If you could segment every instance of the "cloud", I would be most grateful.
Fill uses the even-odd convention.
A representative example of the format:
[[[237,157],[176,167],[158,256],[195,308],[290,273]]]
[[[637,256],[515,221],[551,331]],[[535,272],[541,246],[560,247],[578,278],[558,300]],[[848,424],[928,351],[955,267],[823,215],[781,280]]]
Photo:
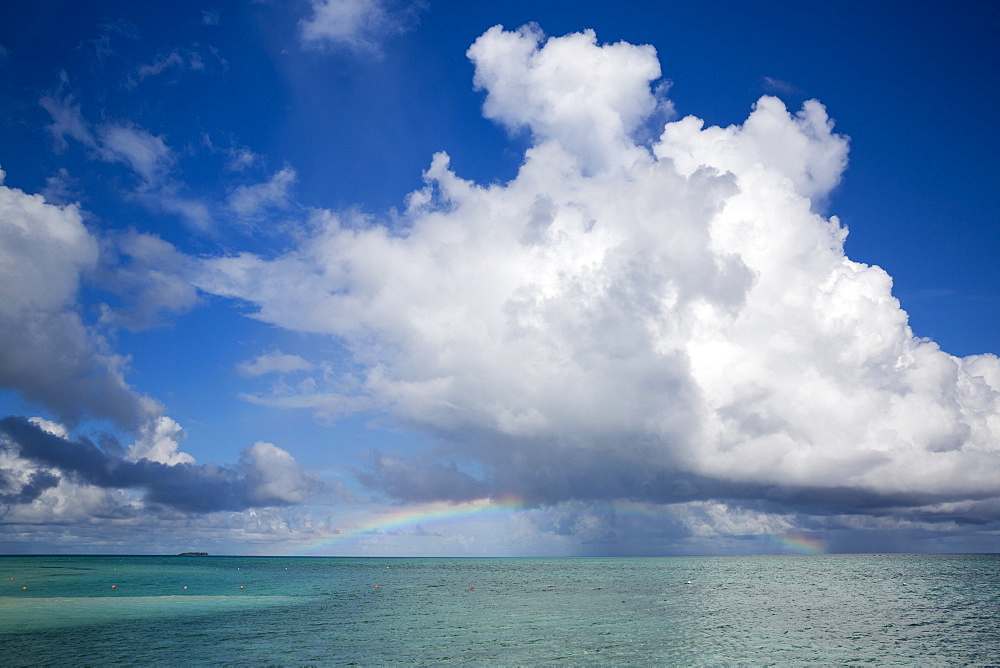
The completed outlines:
[[[99,151],[102,158],[109,162],[119,162],[128,166],[148,184],[152,184],[161,180],[164,173],[173,164],[174,156],[162,137],[154,135],[146,130],[127,123],[107,123],[98,127]]]
[[[81,276],[94,272],[98,261],[98,244],[84,226],[76,205],[56,206],[47,203],[43,197],[0,185],[0,385],[18,391],[25,399],[45,406],[70,423],[87,415],[110,418],[127,427],[136,427],[160,410],[156,402],[133,391],[123,379],[128,360],[113,353],[102,338],[85,325],[75,307]]]
[[[288,552],[288,545],[311,545],[325,536],[329,530],[325,524],[293,506],[257,508],[192,515],[162,508],[156,514],[145,512],[130,497],[94,487],[79,486],[63,481],[59,487],[45,490],[34,503],[12,506],[0,519],[0,548],[6,554],[35,554],[40,551],[49,554],[110,553],[114,554],[129,553],[170,554],[197,549],[217,554],[250,554],[271,555]],[[66,524],[74,526],[71,534],[66,531]]]
[[[196,230],[205,231],[211,227],[212,216],[208,206],[202,202],[182,195],[186,187],[171,176],[178,158],[162,135],[157,135],[128,121],[110,121],[94,126],[85,119],[78,104],[74,104],[72,96],[57,92],[41,97],[39,103],[49,113],[53,120],[46,128],[53,137],[56,151],[62,151],[68,147],[67,137],[81,143],[89,152],[89,157],[109,163],[118,163],[127,166],[141,180],[132,195],[152,208],[179,215]],[[66,86],[67,80],[63,74],[62,85]]]
[[[308,371],[313,369],[314,365],[300,356],[281,353],[278,349],[256,357],[252,360],[237,364],[237,371],[241,376],[252,377],[274,373],[289,373],[299,371]]]
[[[241,172],[260,161],[260,156],[256,154],[247,147],[243,146],[234,146],[227,150],[229,157],[226,167],[229,170],[235,172]]]
[[[119,19],[111,21],[106,21],[98,26],[99,36],[82,41],[79,48],[92,49],[98,63],[102,66],[109,57],[117,55],[111,44],[113,38],[117,39],[138,40],[140,36],[139,30],[135,25],[124,19]]]
[[[646,119],[663,107],[651,85],[661,74],[653,49],[623,44],[600,45],[591,31],[548,40],[533,26],[511,32],[495,27],[470,47],[477,87],[486,91],[484,114],[510,128],[526,128],[534,140],[515,179],[482,186],[458,177],[445,154],[434,155],[422,190],[410,194],[406,211],[390,227],[356,213],[314,212],[308,237],[284,254],[269,259],[249,253],[205,259],[192,278],[203,290],[254,305],[253,318],[294,331],[324,334],[338,339],[352,355],[349,372],[361,378],[352,395],[437,438],[436,449],[414,455],[375,453],[361,481],[400,499],[428,501],[512,495],[547,504],[625,499],[656,504],[715,502],[770,513],[802,513],[818,517],[925,512],[949,503],[984,503],[1000,495],[1000,362],[994,354],[956,358],[912,334],[884,270],[845,257],[846,227],[822,213],[847,164],[848,139],[836,133],[824,106],[813,99],[791,114],[777,97],[762,96],[743,124],[710,128],[693,115],[665,125],[656,141],[639,141]]]
[[[768,76],[764,76],[761,80],[761,85],[765,91],[769,93],[790,95],[795,94],[801,94],[801,92],[790,82]]]
[[[301,508],[301,502],[315,499],[317,494],[331,494],[340,500],[353,500],[337,483],[323,483],[300,466],[287,452],[271,444],[257,443],[245,450],[235,468],[211,464],[196,466],[190,456],[176,451],[183,434],[178,424],[165,416],[142,431],[134,444],[125,449],[106,436],[96,445],[84,439],[73,441],[66,426],[47,420],[9,417],[0,421],[0,526],[0,549],[11,554],[41,550],[54,553],[77,552],[84,547],[97,553],[139,548],[153,553],[174,552],[197,548],[211,551],[274,554],[297,542],[314,543],[331,531],[329,524]]]
[[[162,505],[182,512],[199,514],[219,511],[298,504],[311,495],[324,491],[324,484],[295,461],[289,453],[271,444],[258,442],[244,451],[235,469],[215,464],[196,465],[190,456],[176,451],[180,429],[170,418],[164,418],[150,430],[141,434],[138,442],[129,450],[127,458],[120,457],[113,449],[99,447],[87,439],[73,441],[51,433],[23,418],[7,417],[0,420],[0,431],[9,459],[11,450],[35,469],[30,480],[49,482],[55,477],[64,478],[76,486],[108,490],[116,495],[133,489],[142,496],[130,502],[133,510],[147,512],[152,507]]]
[[[260,505],[281,505],[302,503],[308,496],[322,488],[319,480],[296,462],[290,453],[270,443],[258,442],[243,452],[239,468],[250,485],[249,500]]]
[[[64,439],[69,438],[70,433],[66,426],[57,422],[38,417],[34,417],[27,420],[47,433]]]
[[[297,387],[291,387],[280,384],[267,394],[258,394],[242,393],[238,396],[243,400],[254,405],[290,409],[309,409],[317,419],[326,422],[332,422],[342,417],[373,409],[377,406],[369,397],[348,395],[342,392],[325,392],[317,391],[315,382],[309,379]]]
[[[794,117],[789,116],[784,104],[777,97],[765,96],[758,101],[752,114],[741,126],[703,128],[703,120],[691,116],[667,125],[660,141],[654,148],[658,158],[672,160],[681,175],[689,177],[698,170],[707,167],[749,179],[752,171],[759,168],[791,180],[795,193],[810,199],[814,204],[821,203],[839,183],[847,162],[847,139],[832,132],[833,123],[822,104],[815,100],[808,100]]]
[[[102,322],[135,330],[139,330],[161,325],[166,314],[176,314],[188,311],[198,303],[198,292],[184,277],[188,270],[189,259],[177,251],[171,244],[155,236],[131,231],[106,239],[103,261],[95,276],[96,282],[110,292],[120,296],[123,302],[113,306],[102,304]]]
[[[190,454],[179,451],[179,446],[185,435],[180,425],[171,418],[164,416],[160,417],[147,423],[140,428],[136,442],[127,449],[126,460],[133,462],[144,460],[157,462],[168,465],[183,464],[194,464],[196,460]],[[68,434],[54,434],[68,439]]]
[[[143,201],[154,210],[159,210],[178,215],[191,228],[203,233],[213,231],[214,218],[211,205],[196,198],[188,197],[178,193],[185,188],[176,182],[170,181],[160,187],[149,192],[140,192],[137,198]]]
[[[388,36],[405,32],[415,20],[418,13],[422,7],[422,3],[414,3],[395,11],[389,7],[387,0],[312,0],[312,16],[299,22],[301,40],[303,45],[311,47],[338,46],[379,55],[381,40]]]
[[[153,62],[140,65],[136,68],[134,74],[129,76],[127,85],[134,88],[150,77],[158,76],[169,70],[204,72],[210,69],[225,72],[228,68],[228,62],[221,58],[217,50],[212,47],[203,47],[197,42],[188,47],[159,52]]]
[[[349,375],[334,375],[328,363],[318,366],[298,355],[286,355],[279,350],[275,350],[236,365],[237,373],[246,378],[272,376],[269,389],[265,392],[238,394],[241,399],[255,405],[289,409],[308,410],[317,418],[326,423],[342,417],[373,409],[375,405],[371,397],[358,393],[360,389],[357,379]],[[289,378],[288,374],[296,374],[295,378]]]
[[[173,164],[175,157],[162,136],[157,136],[142,128],[127,122],[106,122],[94,128],[83,116],[79,104],[75,104],[71,95],[63,96],[58,92],[40,98],[39,103],[51,116],[53,122],[45,127],[54,138],[57,150],[64,150],[68,146],[67,137],[74,139],[93,151],[95,156],[106,162],[118,162],[126,165],[142,178],[146,188],[158,184]],[[63,74],[63,85],[67,81]]]
[[[643,151],[635,146],[630,136],[643,120],[652,115],[661,101],[651,92],[649,83],[661,77],[660,67],[653,47],[632,45],[624,42],[597,47],[595,33],[590,30],[547,40],[538,27],[530,24],[514,32],[504,31],[500,25],[492,27],[470,47],[467,54],[475,66],[474,86],[487,91],[483,114],[513,130],[528,127],[539,144],[553,141],[579,161],[586,170],[628,167],[634,160],[641,159]]]
[[[253,151],[247,146],[241,144],[232,137],[224,137],[229,143],[229,147],[218,146],[213,142],[212,135],[203,131],[201,145],[213,153],[221,153],[227,157],[225,169],[231,172],[243,172],[248,168],[258,164],[262,161],[263,157]]]
[[[79,200],[81,196],[79,180],[70,176],[68,170],[61,168],[54,175],[46,178],[46,185],[41,193],[47,202],[54,204],[61,205],[72,203]]]
[[[105,20],[97,27],[102,35],[117,35],[125,39],[132,40],[137,40],[141,37],[139,29],[136,25],[125,19]]]
[[[59,97],[55,95],[47,95],[40,98],[39,103],[52,117],[52,123],[46,126],[46,130],[53,136],[57,152],[64,150],[68,147],[67,137],[73,138],[88,148],[96,147],[96,142],[89,128],[89,124],[83,119],[79,104],[75,104],[72,96]],[[65,74],[63,73],[63,81],[65,84]]]
[[[423,502],[436,501],[442,498],[441,490],[448,490],[446,497],[449,501],[470,501],[491,496],[491,490],[470,474],[459,469],[455,463],[434,461],[430,458],[415,462],[377,452],[372,454],[369,471],[359,472],[359,480],[370,487],[381,489],[391,496],[413,502]]]
[[[229,196],[228,205],[239,216],[246,219],[257,219],[261,213],[271,209],[286,208],[289,204],[289,189],[296,179],[296,172],[292,169],[287,167],[273,174],[268,181],[251,185],[238,185]]]
[[[137,70],[136,75],[139,81],[151,76],[159,75],[166,69],[173,67],[198,71],[203,71],[205,67],[200,55],[196,52],[183,53],[175,49],[169,52],[159,54],[155,60],[149,64],[140,65]]]

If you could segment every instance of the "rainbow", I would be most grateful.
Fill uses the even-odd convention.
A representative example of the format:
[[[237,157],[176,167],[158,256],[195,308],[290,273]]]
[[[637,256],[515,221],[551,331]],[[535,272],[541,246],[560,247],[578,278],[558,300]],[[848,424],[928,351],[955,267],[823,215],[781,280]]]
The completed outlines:
[[[378,534],[390,534],[427,525],[437,525],[460,522],[480,518],[502,518],[539,508],[538,504],[517,496],[487,498],[461,503],[436,502],[388,509],[378,513],[368,519],[340,528],[334,533],[327,533],[301,544],[293,553],[301,555],[322,555],[343,547],[355,539]],[[792,531],[777,535],[763,534],[757,537],[771,546],[770,552],[777,542],[783,552],[797,554],[822,554],[826,552],[826,542],[802,533]],[[604,505],[603,512],[608,515],[616,515],[623,518],[630,517],[647,521],[660,521],[670,518],[670,513],[664,512],[663,507],[624,500],[619,500]],[[601,512],[592,507],[591,512]]]
[[[537,502],[533,503],[520,496],[493,497],[462,503],[437,502],[386,510],[365,521],[339,528],[336,533],[324,535],[301,544],[293,553],[303,555],[321,555],[343,546],[352,540],[368,535],[392,533],[414,528],[418,526],[453,523],[479,518],[501,518],[541,508]],[[602,509],[590,508],[591,512],[602,512],[607,515],[636,518],[647,521],[661,521],[669,517],[661,507],[624,500],[604,504]]]
[[[511,497],[482,499],[463,503],[453,503],[439,502],[388,510],[379,514],[371,519],[343,529],[339,529],[337,533],[312,540],[295,551],[299,554],[312,554],[359,537],[372,534],[389,533],[424,524],[437,524],[460,521],[478,517],[494,517],[512,514],[532,507],[519,497]]]
[[[780,545],[798,554],[822,554],[826,552],[826,545],[822,540],[808,536],[804,534],[796,532],[787,532],[779,536]]]

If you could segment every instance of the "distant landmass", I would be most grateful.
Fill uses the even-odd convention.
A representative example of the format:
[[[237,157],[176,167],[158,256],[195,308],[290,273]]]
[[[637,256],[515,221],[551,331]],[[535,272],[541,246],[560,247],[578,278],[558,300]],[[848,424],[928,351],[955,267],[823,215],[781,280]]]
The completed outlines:
[[[209,553],[205,552],[183,552],[178,554],[178,556],[209,556]]]

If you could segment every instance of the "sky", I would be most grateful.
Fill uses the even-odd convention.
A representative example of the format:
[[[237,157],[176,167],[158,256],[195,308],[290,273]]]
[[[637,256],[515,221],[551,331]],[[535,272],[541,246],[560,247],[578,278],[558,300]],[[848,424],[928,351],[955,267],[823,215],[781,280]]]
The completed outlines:
[[[52,1],[3,3],[0,25],[0,553],[175,553],[379,556],[582,556],[850,552],[995,552],[1000,550],[1000,323],[997,87],[999,9],[994,3],[826,2],[484,2],[325,0],[150,4]]]

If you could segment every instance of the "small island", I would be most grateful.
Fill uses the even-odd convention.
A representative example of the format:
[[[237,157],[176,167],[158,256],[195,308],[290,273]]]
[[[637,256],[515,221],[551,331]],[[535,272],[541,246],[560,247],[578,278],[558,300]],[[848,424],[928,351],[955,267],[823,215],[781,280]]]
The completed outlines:
[[[178,556],[209,556],[209,553],[205,552],[183,552],[178,554]]]

